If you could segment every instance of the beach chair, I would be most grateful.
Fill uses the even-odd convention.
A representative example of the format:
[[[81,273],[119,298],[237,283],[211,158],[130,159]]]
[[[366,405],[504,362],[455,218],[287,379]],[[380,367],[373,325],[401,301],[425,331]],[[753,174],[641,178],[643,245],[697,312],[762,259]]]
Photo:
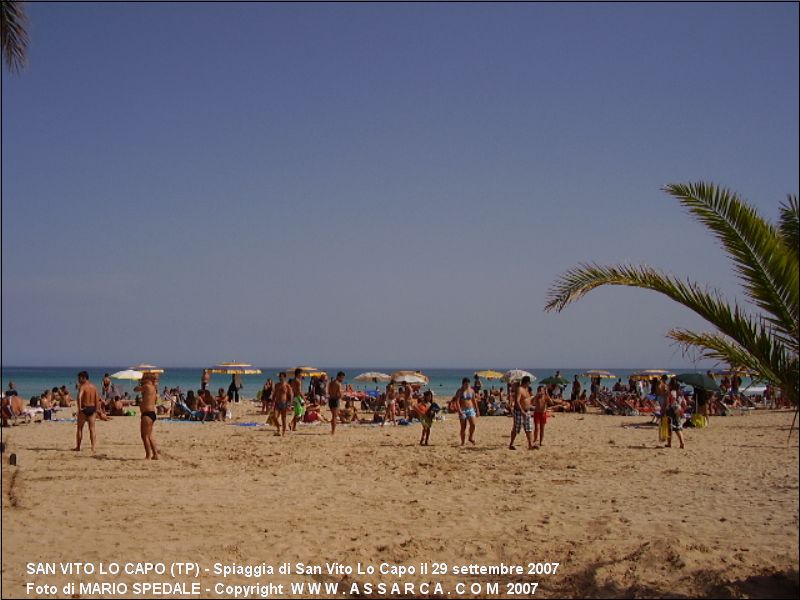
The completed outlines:
[[[207,420],[209,414],[202,411],[190,409],[184,402],[179,400],[176,404],[179,411],[184,418],[188,420],[199,421],[203,421]]]

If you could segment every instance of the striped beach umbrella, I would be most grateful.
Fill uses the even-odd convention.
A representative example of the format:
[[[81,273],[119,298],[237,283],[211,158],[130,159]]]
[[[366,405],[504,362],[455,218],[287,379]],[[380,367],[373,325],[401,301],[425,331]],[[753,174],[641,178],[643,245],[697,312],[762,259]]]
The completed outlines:
[[[608,371],[604,370],[592,369],[594,370],[589,370],[581,374],[581,375],[585,377],[596,378],[605,378],[612,379],[617,377]]]
[[[535,376],[529,372],[519,369],[513,369],[508,371],[502,376],[502,380],[507,383],[512,383],[521,381],[525,376],[530,377],[532,382],[536,380]]]
[[[356,381],[365,382],[369,381],[374,382],[379,382],[377,381],[386,382],[391,381],[391,375],[385,373],[377,372],[367,372],[360,374],[353,379]]]

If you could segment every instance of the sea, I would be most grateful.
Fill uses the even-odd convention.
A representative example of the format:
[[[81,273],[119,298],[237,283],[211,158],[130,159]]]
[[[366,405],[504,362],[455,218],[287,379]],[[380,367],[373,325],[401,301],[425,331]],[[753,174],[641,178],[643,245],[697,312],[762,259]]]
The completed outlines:
[[[13,381],[20,396],[26,399],[42,394],[45,390],[64,385],[72,392],[76,389],[77,373],[82,370],[87,370],[92,381],[99,386],[105,373],[112,374],[130,367],[124,366],[71,367],[42,367],[2,366],[2,389],[6,391],[9,381]],[[463,377],[473,378],[475,371],[484,369],[428,369],[417,367],[410,370],[419,370],[431,379],[428,386],[437,396],[451,397],[460,386]],[[159,385],[160,389],[179,387],[184,391],[199,389],[203,368],[174,368],[162,367],[166,371],[160,376]],[[346,372],[346,383],[350,383],[354,389],[367,391],[385,387],[383,383],[360,382],[353,380],[357,375],[370,371],[392,373],[395,369],[368,367],[322,367],[332,377],[340,370]],[[277,375],[281,370],[290,371],[287,367],[261,367],[262,375],[242,375],[243,388],[241,395],[246,398],[254,398],[269,377],[277,382]],[[589,378],[579,376],[590,368],[576,369],[561,369],[561,376],[571,381],[577,373],[584,388],[589,386]],[[227,389],[232,376],[215,374],[211,378],[210,388],[213,392],[220,387]],[[529,371],[539,380],[555,375],[556,369],[540,369],[520,367],[513,367]],[[606,369],[626,383],[630,375],[644,368],[630,369]],[[117,388],[134,396],[133,389],[137,382],[122,380],[113,380]],[[483,379],[483,388],[501,387],[505,385],[501,381]],[[696,368],[668,369],[674,373],[704,371]],[[610,387],[615,380],[604,379],[603,384]],[[510,368],[491,368],[503,373]]]

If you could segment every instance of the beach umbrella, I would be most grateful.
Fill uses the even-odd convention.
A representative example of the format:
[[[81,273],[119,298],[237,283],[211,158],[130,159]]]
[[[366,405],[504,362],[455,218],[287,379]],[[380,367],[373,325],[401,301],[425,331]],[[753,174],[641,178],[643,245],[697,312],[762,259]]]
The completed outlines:
[[[502,376],[502,380],[507,383],[517,382],[522,380],[526,376],[530,377],[531,381],[535,381],[536,377],[532,374],[526,371],[518,369],[513,369],[508,371]]]
[[[706,374],[697,372],[693,372],[689,373],[684,373],[676,375],[676,379],[681,383],[686,385],[703,389],[707,391],[717,392],[721,391],[718,385],[714,380]]]
[[[554,384],[560,386],[564,386],[570,383],[568,380],[562,377],[550,376],[540,381],[541,384],[547,385]]]
[[[634,373],[631,378],[635,380],[650,380],[654,378],[659,378],[664,375],[666,375],[669,377],[673,377],[674,373],[666,370],[658,369],[650,369]]]
[[[354,380],[363,382],[370,381],[377,383],[378,381],[385,382],[391,381],[391,375],[379,372],[365,372],[355,377]]]
[[[129,368],[132,370],[139,371],[143,373],[150,373],[163,374],[164,370],[154,365],[142,363],[136,366]]]
[[[217,374],[233,374],[248,375],[261,374],[261,370],[249,364],[234,361],[232,362],[225,362],[215,365],[209,369],[210,373]]]
[[[109,376],[116,379],[127,380],[141,380],[143,376],[143,372],[138,370],[130,369],[119,371]]]
[[[414,384],[425,385],[429,383],[429,378],[419,371],[402,370],[392,373],[391,378],[392,381],[398,383]]]
[[[482,371],[478,371],[473,374],[476,376],[486,379],[502,379],[503,373],[497,371],[491,370],[484,370]]]
[[[606,370],[602,370],[592,369],[594,370],[589,370],[581,374],[581,375],[585,377],[596,378],[604,378],[613,379],[617,377],[617,376],[613,374]]]
[[[293,375],[296,370],[300,369],[301,371],[300,378],[310,377],[317,377],[328,374],[326,372],[316,368],[308,366],[299,366],[291,369],[287,369],[286,373],[293,376]]]

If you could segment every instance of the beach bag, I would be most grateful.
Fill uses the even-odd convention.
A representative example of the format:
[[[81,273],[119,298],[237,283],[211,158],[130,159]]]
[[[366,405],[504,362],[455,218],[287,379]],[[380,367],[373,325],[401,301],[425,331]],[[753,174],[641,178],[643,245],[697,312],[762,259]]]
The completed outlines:
[[[665,416],[661,416],[659,424],[659,441],[664,442],[668,440],[669,436],[670,421],[669,417]]]
[[[697,428],[705,428],[708,424],[707,418],[703,415],[699,414],[694,414],[691,419],[692,425]]]

